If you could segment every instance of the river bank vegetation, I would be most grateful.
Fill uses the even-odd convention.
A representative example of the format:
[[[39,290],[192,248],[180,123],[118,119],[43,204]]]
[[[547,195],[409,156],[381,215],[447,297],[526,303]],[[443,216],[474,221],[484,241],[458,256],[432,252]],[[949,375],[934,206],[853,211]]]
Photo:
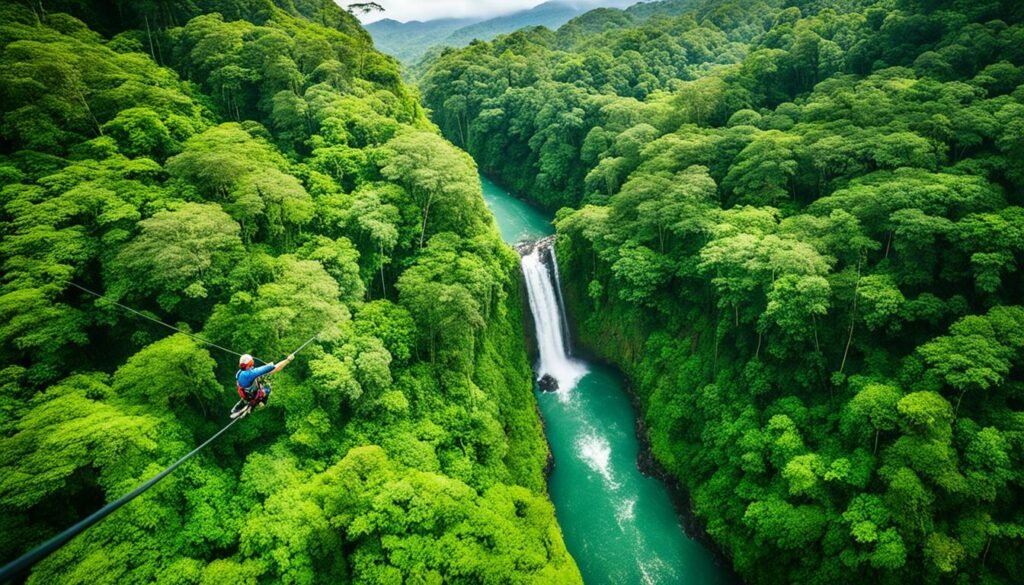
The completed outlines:
[[[594,10],[557,30],[529,29],[441,54],[421,82],[424,102],[448,138],[471,153],[486,173],[558,214],[558,252],[566,295],[584,344],[623,368],[638,390],[655,456],[691,492],[694,511],[743,577],[751,583],[1017,583],[1024,572],[1024,283],[1019,267],[1024,257],[1024,17],[1020,2],[846,1],[840,2],[667,0],[619,10]]]
[[[543,482],[547,457],[522,340],[517,256],[502,243],[482,200],[474,161],[437,135],[392,59],[377,52],[355,19],[332,2],[203,0],[196,2],[0,2],[0,370],[0,557],[5,563],[158,472],[223,426],[233,402],[236,357],[132,315],[69,284],[74,282],[225,347],[273,361],[319,331],[320,338],[274,380],[269,407],[249,417],[162,483],[34,568],[28,583],[380,583],[579,582],[579,573],[565,549]]]

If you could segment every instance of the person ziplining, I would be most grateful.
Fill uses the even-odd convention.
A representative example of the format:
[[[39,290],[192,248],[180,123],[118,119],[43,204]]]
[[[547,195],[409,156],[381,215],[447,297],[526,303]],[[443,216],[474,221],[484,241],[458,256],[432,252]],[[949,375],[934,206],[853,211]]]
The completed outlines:
[[[250,354],[241,354],[231,349],[214,343],[190,332],[171,325],[74,282],[67,280],[67,284],[84,292],[121,308],[137,316],[187,336],[206,345],[240,357],[239,369],[236,373],[236,387],[241,400],[231,409],[230,418],[235,419],[248,414],[255,408],[265,405],[271,389],[268,383],[263,378],[278,372],[294,360],[296,355],[319,337],[320,332],[307,340],[284,360],[277,364],[263,362]],[[265,365],[258,368],[254,368],[256,360]]]
[[[231,419],[247,414],[254,408],[261,408],[265,406],[272,390],[268,382],[264,381],[263,377],[278,373],[294,360],[295,356],[291,354],[281,362],[276,364],[272,363],[256,368],[253,356],[249,354],[245,354],[240,357],[239,364],[239,369],[236,373],[236,386],[240,401],[232,408]]]
[[[244,417],[256,409],[265,406],[271,393],[271,386],[263,379],[282,370],[295,359],[295,356],[311,343],[319,338],[319,333],[307,340],[298,348],[282,361],[277,363],[269,363],[255,368],[255,358],[249,354],[242,354],[239,361],[239,368],[235,375],[237,391],[240,399],[231,410],[230,418],[234,419]]]
[[[159,473],[127,494],[106,505],[34,549],[0,568],[0,583],[6,583],[29,569],[35,564],[64,545],[73,538],[145,492],[212,443],[259,405],[265,405],[272,388],[261,378],[280,371],[295,359],[296,355],[320,337],[320,333],[308,339],[284,360],[276,364],[266,364],[258,368],[254,368],[256,359],[251,354],[241,354],[127,306],[69,280],[67,284],[143,318],[225,352],[240,356],[239,369],[236,375],[236,384],[241,400],[231,412],[231,421],[206,441]]]

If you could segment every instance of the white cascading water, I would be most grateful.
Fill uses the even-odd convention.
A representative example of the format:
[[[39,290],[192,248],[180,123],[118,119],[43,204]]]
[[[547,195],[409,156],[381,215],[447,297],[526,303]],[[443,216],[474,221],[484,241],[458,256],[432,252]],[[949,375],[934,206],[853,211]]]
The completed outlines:
[[[558,394],[562,400],[568,400],[569,394],[576,384],[587,372],[586,367],[581,363],[569,357],[563,331],[567,330],[563,322],[564,317],[560,303],[560,296],[551,277],[551,273],[541,257],[546,251],[551,253],[551,262],[555,262],[554,251],[546,248],[542,245],[538,245],[521,259],[521,263],[527,287],[529,302],[534,321],[540,357],[536,370],[538,379],[548,374],[558,382]]]
[[[566,351],[566,353],[571,355],[572,351],[572,342],[566,318],[566,312],[564,304],[560,278],[559,268],[556,259],[553,245],[549,250],[551,257],[551,267],[555,279],[554,284],[556,295],[558,301],[561,319],[560,324],[563,335],[563,340]]]

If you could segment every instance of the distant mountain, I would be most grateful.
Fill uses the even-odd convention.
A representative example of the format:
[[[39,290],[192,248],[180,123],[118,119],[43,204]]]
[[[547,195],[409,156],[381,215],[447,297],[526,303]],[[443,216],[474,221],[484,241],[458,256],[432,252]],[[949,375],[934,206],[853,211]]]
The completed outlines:
[[[480,22],[480,19],[462,19],[450,18],[427,21],[411,21],[403,23],[392,19],[385,19],[365,25],[366,30],[372,35],[375,45],[380,51],[394,56],[404,63],[413,63],[430,48],[442,42],[458,30]]]
[[[597,7],[624,7],[635,4],[639,0],[586,0],[572,1],[556,0],[541,4],[531,9],[489,19],[443,19],[428,21],[412,21],[403,23],[390,19],[378,21],[365,26],[372,36],[378,49],[394,56],[407,65],[417,63],[432,47],[443,46],[462,47],[474,40],[491,40],[498,36],[531,26],[544,26],[554,30],[587,11]]]
[[[443,44],[450,46],[460,47],[466,45],[475,39],[486,40],[491,40],[501,34],[509,33],[526,27],[543,26],[554,30],[586,10],[562,2],[546,2],[531,9],[483,21],[457,30],[446,39]]]
[[[559,42],[571,44],[585,36],[598,34],[609,30],[637,26],[647,20],[658,17],[674,17],[689,12],[696,12],[701,5],[702,0],[653,0],[641,3],[636,3],[624,10],[611,7],[593,9],[573,18],[558,29]]]

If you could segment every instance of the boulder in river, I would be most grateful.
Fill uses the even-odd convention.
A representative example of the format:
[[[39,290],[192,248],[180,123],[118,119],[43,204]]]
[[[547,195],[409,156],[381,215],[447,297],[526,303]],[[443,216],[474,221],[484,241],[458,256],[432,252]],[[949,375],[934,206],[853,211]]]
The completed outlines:
[[[538,380],[538,386],[542,392],[554,392],[558,390],[558,383],[556,379],[549,375],[546,374]]]

